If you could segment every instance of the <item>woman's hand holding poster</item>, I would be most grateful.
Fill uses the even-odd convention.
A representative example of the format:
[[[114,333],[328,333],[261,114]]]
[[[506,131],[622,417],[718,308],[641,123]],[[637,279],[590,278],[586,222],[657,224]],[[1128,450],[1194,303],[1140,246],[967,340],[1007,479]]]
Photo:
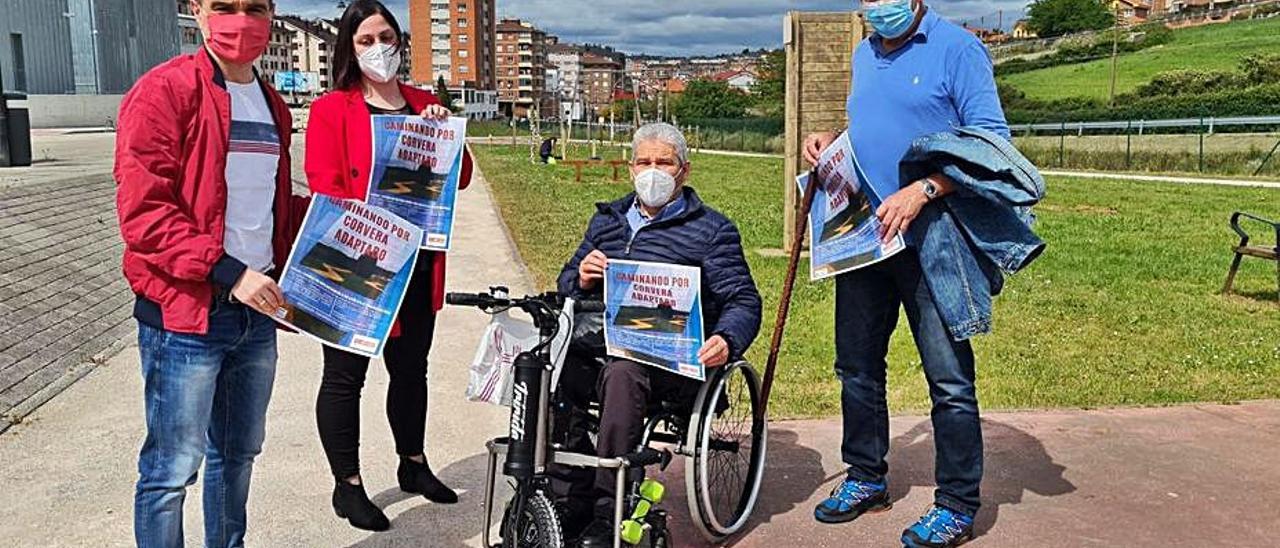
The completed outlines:
[[[705,371],[697,356],[704,340],[700,293],[700,268],[645,262],[610,260],[607,266],[604,285],[605,299],[605,341],[608,355],[657,366],[690,378],[705,380]]]
[[[373,164],[366,199],[368,204],[386,209],[419,227],[423,232],[422,248],[437,251],[449,251],[451,244],[456,199],[461,174],[466,131],[466,119],[454,117],[442,121],[426,120],[418,116],[396,115],[372,116],[373,146]]]
[[[276,320],[316,339],[326,345],[369,357],[377,357],[381,354],[408,286],[422,239],[422,230],[385,210],[356,201],[317,195],[313,199],[279,283],[288,304],[276,311]]]
[[[874,194],[874,189],[859,166],[846,132],[828,147],[820,157],[815,170],[819,182],[809,215],[811,255],[811,280],[823,279],[873,264],[890,257],[906,247],[900,234],[887,244],[883,243],[878,235],[880,224],[874,210],[885,198]],[[802,194],[811,182],[811,174],[807,173],[796,178]]]

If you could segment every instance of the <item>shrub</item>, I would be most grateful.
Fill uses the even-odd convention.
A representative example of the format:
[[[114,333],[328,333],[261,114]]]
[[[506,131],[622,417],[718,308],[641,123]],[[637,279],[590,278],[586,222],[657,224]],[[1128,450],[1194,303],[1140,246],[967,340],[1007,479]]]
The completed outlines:
[[[1132,94],[1137,97],[1196,95],[1226,90],[1242,85],[1240,74],[1230,71],[1182,69],[1177,69],[1156,74],[1151,81],[1138,87]]]
[[[1011,124],[1048,123],[1064,121],[1148,120],[1181,118],[1273,115],[1280,104],[1280,83],[1240,89],[1231,89],[1209,93],[1169,96],[1152,96],[1140,97],[1129,95],[1120,98],[1115,107],[1108,107],[1095,100],[1076,99],[1048,102],[1028,102],[1005,110]]]
[[[1244,80],[1249,85],[1260,85],[1280,83],[1280,54],[1265,54],[1253,53],[1242,59],[1238,66]]]

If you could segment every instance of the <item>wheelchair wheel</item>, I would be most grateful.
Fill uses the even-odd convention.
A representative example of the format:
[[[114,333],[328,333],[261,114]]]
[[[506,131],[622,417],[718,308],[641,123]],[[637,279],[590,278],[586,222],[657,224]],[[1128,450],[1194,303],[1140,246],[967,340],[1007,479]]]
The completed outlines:
[[[557,512],[551,500],[541,491],[533,491],[531,495],[525,496],[522,515],[515,516],[517,498],[512,498],[505,511],[501,528],[502,548],[563,548],[564,540]],[[516,497],[522,496],[518,492]]]
[[[739,531],[748,520],[756,502],[762,478],[767,439],[766,423],[756,412],[761,406],[760,381],[753,368],[745,362],[738,362],[716,370],[698,395],[690,423],[687,442],[692,451],[692,460],[685,465],[686,488],[692,520],[707,539],[715,543]]]

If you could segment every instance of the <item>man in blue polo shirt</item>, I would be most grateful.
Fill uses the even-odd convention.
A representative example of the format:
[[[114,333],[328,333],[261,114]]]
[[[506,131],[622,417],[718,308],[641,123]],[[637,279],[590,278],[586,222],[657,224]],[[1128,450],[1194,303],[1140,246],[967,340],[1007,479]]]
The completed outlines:
[[[905,310],[930,389],[936,456],[936,501],[916,523],[905,529],[901,540],[906,547],[953,547],[972,538],[983,466],[983,447],[976,393],[974,356],[969,342],[952,340],[923,277],[918,251],[912,246],[890,260],[840,276],[836,283],[836,372],[842,384],[843,434],[842,455],[848,477],[815,510],[815,519],[825,523],[849,522],[864,513],[889,508],[886,482],[889,433],[886,399],[886,357],[890,338],[897,324],[900,305]],[[883,226],[882,236],[887,240],[905,231],[927,203],[954,191],[954,184],[940,173],[918,181],[899,181],[899,162],[914,139],[963,126],[978,126],[1008,138],[1009,132],[995,86],[992,64],[985,48],[969,31],[942,19],[919,0],[863,0],[862,7],[875,32],[858,46],[853,57],[851,91],[848,100],[849,134],[856,155],[876,193],[887,198],[874,205]],[[812,163],[838,136],[838,132],[810,135],[804,146],[805,159]]]

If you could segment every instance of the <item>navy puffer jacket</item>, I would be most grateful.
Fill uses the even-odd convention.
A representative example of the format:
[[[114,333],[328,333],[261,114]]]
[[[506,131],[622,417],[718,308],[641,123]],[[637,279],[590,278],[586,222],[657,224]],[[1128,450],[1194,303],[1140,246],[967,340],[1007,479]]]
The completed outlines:
[[[732,358],[740,358],[756,337],[760,327],[762,303],[744,255],[739,232],[732,222],[722,214],[703,204],[694,190],[686,186],[684,190],[685,210],[677,216],[650,224],[640,229],[632,239],[626,213],[636,200],[634,192],[612,203],[598,203],[596,213],[590,221],[583,241],[573,256],[564,267],[558,281],[559,291],[577,298],[600,298],[603,284],[590,292],[582,291],[578,284],[578,264],[593,250],[598,249],[611,259],[657,262],[701,267],[703,310],[708,336],[721,335],[729,345]]]

